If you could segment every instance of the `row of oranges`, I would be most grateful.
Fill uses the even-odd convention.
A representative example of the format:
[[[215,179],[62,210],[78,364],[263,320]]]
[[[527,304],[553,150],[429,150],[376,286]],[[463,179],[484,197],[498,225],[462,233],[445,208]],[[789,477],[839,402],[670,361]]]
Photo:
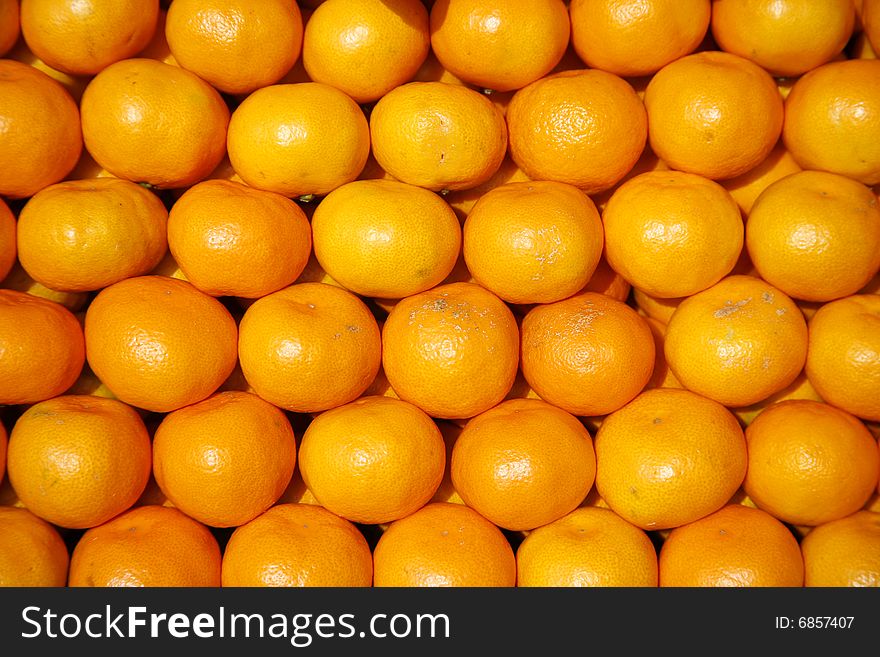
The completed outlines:
[[[13,48],[0,70],[0,279],[0,402],[10,434],[0,430],[0,583],[95,585],[803,585],[880,585],[880,451],[875,430],[880,418],[880,210],[873,186],[880,183],[880,67],[871,46],[880,44],[880,0],[776,3],[550,0],[337,0],[290,2],[0,0],[0,48]]]

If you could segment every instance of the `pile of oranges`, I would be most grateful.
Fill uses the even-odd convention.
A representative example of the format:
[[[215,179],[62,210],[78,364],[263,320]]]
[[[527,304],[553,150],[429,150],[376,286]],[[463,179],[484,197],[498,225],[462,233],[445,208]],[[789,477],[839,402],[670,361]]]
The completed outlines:
[[[137,0],[0,0],[0,586],[880,586],[880,59],[880,0]]]

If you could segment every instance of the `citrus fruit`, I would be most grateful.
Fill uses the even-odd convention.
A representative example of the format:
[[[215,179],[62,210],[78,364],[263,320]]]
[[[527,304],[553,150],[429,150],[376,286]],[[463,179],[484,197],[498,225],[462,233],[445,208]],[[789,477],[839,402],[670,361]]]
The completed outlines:
[[[130,181],[113,178],[102,178],[91,180],[74,180],[57,183],[42,189],[29,199],[20,213],[18,224],[18,254],[21,264],[28,274],[46,287],[60,291],[77,292],[98,290],[126,278],[147,274],[154,269],[165,255],[167,247],[167,211],[161,200],[149,190]]]
[[[411,402],[433,417],[452,419],[471,417],[491,408],[503,399],[512,386],[519,359],[519,333],[514,316],[504,302],[483,287],[473,283],[450,283],[407,297],[396,304],[389,314],[382,330],[382,364],[389,382],[401,399]]]
[[[408,402],[380,396],[369,396],[321,413],[311,422],[303,435],[299,455],[299,466],[305,485],[325,508],[350,521],[365,524],[378,524],[394,521],[418,510],[433,497],[442,479],[445,467],[445,447],[440,431],[429,416]]]
[[[865,510],[825,523],[812,529],[801,542],[801,546],[805,568],[805,587],[880,587],[880,513]]]
[[[0,197],[0,281],[6,278],[9,273],[16,262],[17,252],[16,234],[17,230],[17,224],[16,219],[6,203]]]
[[[729,192],[743,213],[747,217],[757,197],[772,183],[788,175],[802,170],[780,139],[765,159],[755,167],[738,176],[721,181],[722,186]]]
[[[296,447],[293,429],[281,410],[249,392],[225,391],[165,415],[155,432],[153,443],[153,471],[157,484],[175,507],[204,524],[217,527],[239,526],[255,518],[276,502],[290,482],[296,459]]]
[[[31,405],[17,420],[10,434],[7,465],[10,482],[21,500],[33,513],[56,525],[72,528],[89,528],[105,522],[132,506],[145,489],[151,468],[150,438],[143,421],[136,411],[120,401],[93,396],[63,395]]]
[[[458,504],[435,502],[426,505],[414,513],[392,523],[379,539],[374,551],[374,585],[378,587],[514,587],[516,578],[516,565],[515,556],[509,542],[498,528],[469,507]]]
[[[280,194],[252,188],[238,182],[222,180],[205,180],[187,189],[171,208],[168,217],[168,248],[187,280],[201,291],[213,296],[235,296],[247,298],[259,298],[292,284],[302,272],[308,260],[312,242],[308,220],[297,204]]]
[[[276,406],[298,412],[316,412],[326,410],[352,401],[361,395],[375,378],[381,362],[381,336],[375,319],[363,301],[347,290],[323,283],[298,283],[258,299],[245,312],[240,324],[239,358],[244,376],[257,394]]]
[[[538,399],[510,399],[469,420],[456,440],[452,451],[451,478],[454,487],[465,503],[498,526],[510,530],[529,530],[557,520],[577,507],[583,500],[592,486],[596,471],[596,462],[591,439],[587,429],[571,414]]]
[[[67,581],[69,558],[68,550],[59,532],[49,523],[25,509],[8,506],[0,506],[0,587],[64,587]]]
[[[372,581],[372,556],[368,543],[356,526],[319,506],[308,504],[280,504],[273,507],[251,521],[236,528],[225,547],[222,564],[222,585],[226,587],[252,587],[256,586],[279,587],[369,587]]]
[[[575,415],[592,416],[610,413],[630,401],[644,388],[651,376],[655,359],[654,342],[648,325],[631,307],[604,294],[587,292],[550,304],[542,304],[530,309],[522,321],[522,373],[529,384],[542,399]]]
[[[177,509],[154,505],[145,505],[130,510],[103,524],[86,531],[76,544],[71,555],[68,585],[73,587],[219,587],[221,582],[221,551],[216,539],[206,527]]]
[[[236,360],[236,324],[227,309],[217,300],[201,292],[187,282],[162,276],[150,275],[124,279],[101,290],[88,307],[85,318],[85,340],[89,366],[120,400],[148,411],[166,412],[200,401],[214,392],[233,370]]]
[[[29,404],[59,395],[72,385],[79,375],[85,360],[83,331],[75,316],[61,304],[26,293],[0,288],[0,404]]]
[[[656,587],[658,583],[658,560],[655,548],[647,534],[610,510],[596,507],[577,508],[556,521],[532,530],[517,549],[517,587]]]
[[[19,0],[0,0],[0,57],[4,57],[13,47],[17,42],[20,32],[20,4]]]

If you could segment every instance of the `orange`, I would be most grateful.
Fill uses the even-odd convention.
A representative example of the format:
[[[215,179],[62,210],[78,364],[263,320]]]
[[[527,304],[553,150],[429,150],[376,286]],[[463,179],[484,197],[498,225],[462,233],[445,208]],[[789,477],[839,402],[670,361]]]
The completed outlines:
[[[83,135],[86,147],[97,163],[115,176],[161,188],[172,188],[189,186],[208,176],[224,157],[229,110],[218,92],[195,74],[175,66],[150,59],[134,58],[111,64],[94,77],[83,94],[81,105]]]
[[[0,281],[6,278],[16,261],[17,253],[17,245],[16,240],[17,224],[16,219],[6,203],[0,197]]]
[[[430,417],[409,402],[371,395],[322,413],[310,423],[303,436],[299,454],[300,470],[305,484],[323,507],[348,520],[364,524],[379,524],[396,520],[416,511],[433,497],[443,476],[445,465],[445,447],[441,433]]]
[[[151,468],[150,439],[143,421],[136,411],[120,401],[92,396],[64,395],[32,405],[17,420],[10,435],[8,453],[8,473],[11,484],[25,506],[35,514],[56,525],[73,528],[89,528],[103,523],[132,506],[145,489]]]
[[[79,312],[90,299],[90,294],[85,292],[64,292],[48,288],[31,278],[16,259],[6,278],[2,280],[2,288],[20,292],[54,302],[73,312]]]
[[[880,184],[880,60],[861,59],[828,63],[818,67],[798,78],[785,101],[785,122],[782,134],[786,147],[801,167],[828,171],[853,178],[868,185]]]
[[[601,257],[591,278],[581,292],[593,292],[603,294],[622,302],[627,302],[632,288],[628,282],[608,265],[605,256]]]
[[[880,512],[859,511],[847,517],[825,523],[811,530],[801,542],[801,546],[805,568],[805,587],[880,587]]]
[[[711,32],[720,49],[749,59],[777,77],[795,77],[831,60],[842,52],[853,32],[855,19],[855,8],[852,0],[830,0],[822,3],[809,0],[752,0],[745,2],[738,0],[712,0]]]
[[[637,309],[648,318],[666,325],[683,298],[667,298],[655,297],[648,294],[637,288],[633,288],[633,300]]]
[[[377,374],[381,358],[381,337],[376,321],[365,304],[348,290],[322,283],[298,283],[258,299],[246,310],[240,324],[239,357],[244,376],[257,394],[276,406],[298,412],[319,412],[353,401],[365,391]]]
[[[247,298],[259,298],[293,283],[305,268],[311,248],[311,232],[307,218],[297,204],[280,194],[251,188],[238,182],[222,180],[206,180],[191,187],[174,203],[168,217],[168,245],[171,253],[188,281],[201,291],[214,296],[235,296]]]
[[[657,388],[644,392],[629,403],[606,417],[597,431],[595,445],[597,460],[596,489],[609,507],[629,522],[646,530],[666,529],[683,525],[715,512],[725,504],[742,484],[747,465],[746,442],[736,417],[720,404],[690,391],[670,388]]]
[[[82,150],[82,133],[80,125],[80,113],[74,100],[60,84],[36,68],[11,60],[0,60],[0,170],[4,171],[0,184],[0,196],[15,198],[29,197],[41,189],[62,179],[74,168]]]
[[[810,382],[826,402],[866,420],[880,421],[880,294],[860,294],[825,303],[811,318],[809,326],[809,345],[806,364],[806,372]]]
[[[441,197],[423,188],[391,180],[360,180],[343,185],[329,193],[316,208],[312,221],[315,256],[323,269],[335,280],[354,293],[365,296],[396,299],[422,292],[441,283],[452,270],[460,251],[462,230],[454,212]]]
[[[230,120],[227,141],[229,159],[236,173],[250,186],[290,196],[324,195],[341,185],[356,179],[364,167],[370,148],[369,125],[359,106],[342,91],[325,84],[306,82],[265,86],[249,95],[234,111]]]
[[[237,528],[229,539],[223,554],[222,571],[222,586],[227,587],[370,587],[372,580],[372,555],[368,544],[362,533],[351,523],[318,506],[306,504],[283,504],[272,507],[253,520]]]
[[[647,136],[647,121],[645,107],[633,88],[623,79],[604,71],[595,69],[560,72],[540,79],[516,92],[507,110],[511,158],[533,180],[553,180],[572,184],[591,194],[606,190],[623,178],[634,166],[643,152]]]
[[[589,66],[627,77],[650,75],[669,63],[696,50],[703,39],[709,26],[711,8],[709,0],[572,0],[570,7],[573,46],[578,55]]]
[[[519,359],[519,333],[513,313],[497,296],[477,284],[462,282],[445,284],[401,300],[389,313],[382,332],[382,362],[389,383],[401,398],[414,404],[433,417],[452,419],[471,417],[487,410],[503,400],[513,384]]]
[[[167,10],[161,2],[155,30],[152,38],[144,48],[136,56],[152,59],[173,65],[179,65],[171,52],[166,39],[165,28],[167,21]]]
[[[803,316],[792,300],[779,289],[754,276],[730,275],[710,288],[684,299],[678,306],[667,325],[665,355],[672,372],[684,387],[731,407],[748,406],[778,392],[793,382],[804,366],[807,347],[807,327]]]
[[[528,534],[517,550],[517,587],[656,587],[658,583],[658,560],[656,551],[648,535],[610,510],[596,507],[577,508],[558,520],[536,529]]]
[[[499,169],[507,148],[507,130],[503,114],[485,96],[467,87],[441,82],[411,82],[392,89],[375,104],[370,117],[370,131],[374,156],[379,165],[395,179],[435,191],[468,189],[484,183]]]
[[[788,175],[802,170],[780,139],[765,159],[755,167],[740,175],[721,182],[722,186],[729,192],[746,217],[749,213],[757,197],[772,183]]]
[[[22,292],[2,289],[0,293],[0,404],[31,404],[60,394],[73,384],[79,375],[85,359],[83,332],[75,316],[60,304]]]
[[[249,392],[227,391],[213,395],[207,399],[166,414],[156,430],[153,443],[153,471],[157,484],[174,506],[193,518],[209,526],[230,527],[242,525],[261,514],[278,500],[290,481],[296,460],[296,447],[293,429],[281,410]]]
[[[606,204],[602,216],[605,232],[605,255],[611,267],[637,288],[654,297],[667,298],[689,296],[715,284],[733,269],[742,250],[744,229],[738,207],[728,192],[718,183],[695,174],[673,171],[655,171],[638,175],[619,186]]]
[[[2,422],[0,422],[0,481],[1,483],[5,475],[6,467],[6,459],[8,438],[6,430]]]
[[[470,211],[464,225],[463,254],[468,269],[478,282],[507,302],[516,304],[545,303],[561,300],[578,292],[587,284],[597,267],[604,241],[602,223],[593,201],[576,187],[564,183],[548,181],[506,183],[488,191],[479,198]]]
[[[527,382],[542,399],[578,416],[604,415],[619,408],[634,398],[646,385],[652,374],[655,358],[654,342],[649,326],[632,308],[606,295],[586,292],[555,303],[536,306],[527,313],[522,323],[522,372]]]
[[[789,386],[763,400],[748,406],[731,409],[745,427],[749,425],[759,413],[775,403],[787,400],[810,400],[818,402],[823,401],[811,384],[803,370]]]
[[[876,0],[863,0],[860,16],[861,25],[864,31],[862,36],[867,37],[869,49],[875,53],[880,51],[880,3]]]
[[[876,195],[866,186],[848,177],[823,171],[802,171],[785,177],[769,185],[757,199],[751,210],[746,227],[746,243],[750,257],[761,277],[795,299],[822,302],[854,294],[867,284],[880,268],[880,206]]]
[[[146,274],[153,270],[165,255],[167,247],[166,235],[168,212],[160,199],[146,188],[129,181],[112,178],[60,182],[42,189],[29,200],[20,213],[18,225],[18,253],[20,262],[29,275],[46,287],[62,291],[77,292],[97,290],[127,278]]]
[[[659,558],[659,582],[661,587],[801,587],[804,581],[804,564],[796,538],[787,527],[764,511],[740,505],[731,504],[702,519],[672,530],[660,549]]]
[[[19,0],[0,0],[0,57],[4,57],[12,48],[17,42],[20,32],[20,13]]]
[[[468,506],[438,502],[429,504],[413,514],[392,523],[379,539],[374,551],[374,585],[378,587],[514,587],[516,578],[516,565],[515,556],[509,542],[498,528]]]
[[[21,0],[21,31],[27,46],[45,63],[60,71],[75,75],[94,75],[116,61],[133,57],[147,46],[156,29],[160,0],[133,0],[122,2],[115,0]]]
[[[528,181],[529,179],[507,154],[505,156],[499,168],[494,175],[482,184],[472,188],[450,192],[444,197],[456,213],[462,224],[478,200],[487,192],[506,183]]]
[[[23,38],[19,39],[13,49],[7,54],[7,58],[26,64],[44,73],[57,82],[70,94],[74,101],[78,104],[84,90],[91,78],[90,76],[75,76],[57,70],[46,64],[29,49]]]
[[[369,103],[379,99],[394,88],[411,80],[427,56],[430,44],[428,9],[418,0],[327,0],[313,12],[306,25],[304,34],[302,58],[305,69],[311,79],[340,89],[359,103]]]
[[[511,530],[529,530],[557,520],[575,509],[583,500],[592,486],[596,472],[596,460],[590,435],[576,417],[539,399],[510,399],[473,418],[467,423],[456,441],[452,452],[451,477],[455,489],[466,504],[500,527]]]
[[[561,60],[569,41],[570,28],[567,10],[562,0],[508,0],[502,3],[490,0],[436,0],[431,7],[430,21],[432,50],[443,67],[462,80],[478,87],[504,92],[518,89],[548,74]]]
[[[64,587],[67,581],[69,558],[67,547],[59,533],[52,525],[25,509],[4,506],[0,506],[0,587]]]
[[[741,175],[761,163],[768,155],[779,139],[783,122],[783,102],[773,78],[759,66],[739,56],[719,51],[704,51],[683,57],[663,67],[651,79],[647,87],[644,100],[650,126],[649,137],[651,148],[670,168],[697,174],[715,180],[731,178]]]
[[[206,527],[176,509],[153,505],[146,505],[132,509],[104,524],[86,531],[74,547],[71,557],[68,586],[75,587],[219,587],[221,582],[221,551],[216,539]]]
[[[654,339],[656,356],[653,373],[645,389],[666,387],[669,388],[683,388],[669,368],[664,355],[666,325],[659,320],[646,316],[645,320],[651,330]]]
[[[214,392],[233,370],[236,359],[236,328],[234,319],[219,301],[199,291],[187,282],[162,276],[151,275],[125,279],[103,289],[89,305],[85,319],[85,335],[88,363],[95,374],[122,401],[149,411],[166,412],[200,401]]]
[[[788,524],[814,526],[844,517],[862,508],[876,488],[880,472],[877,441],[863,424],[855,417],[830,405],[810,400],[786,400],[767,406],[746,428],[749,459],[748,473],[744,482],[744,489],[756,506]]]
[[[220,91],[232,94],[245,94],[278,81],[293,67],[301,52],[303,33],[302,15],[297,3],[283,0],[264,0],[256,3],[245,0],[176,0],[168,9],[165,28],[165,33],[170,51],[180,66],[191,71]]]

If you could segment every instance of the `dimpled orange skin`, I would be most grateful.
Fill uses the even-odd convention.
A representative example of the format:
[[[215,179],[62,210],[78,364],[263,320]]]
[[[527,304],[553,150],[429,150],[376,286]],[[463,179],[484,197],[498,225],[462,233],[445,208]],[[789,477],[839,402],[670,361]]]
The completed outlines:
[[[16,261],[17,253],[17,245],[16,241],[17,223],[15,217],[7,204],[0,197],[0,281],[6,278]]]
[[[12,48],[18,39],[20,32],[20,15],[19,0],[0,0],[0,57],[5,56]]]
[[[23,504],[40,517],[61,527],[88,528],[105,522],[132,506],[146,487],[151,465],[149,433],[135,409],[116,400],[84,395],[64,395],[32,405],[17,421],[10,435],[8,454],[8,472],[10,480]]]
[[[733,275],[725,278],[715,285],[682,301],[673,314],[667,326],[665,354],[670,369],[684,387],[731,407],[747,406],[766,398],[791,384],[803,368],[807,350],[807,328],[803,315],[791,299],[780,290],[753,276]]]
[[[1,421],[0,424],[0,482],[2,482],[5,475],[6,467],[6,459],[8,438],[6,430]]]
[[[348,290],[322,283],[298,283],[259,299],[248,308],[240,322],[239,357],[244,376],[257,394],[279,407],[296,412],[319,412],[350,402],[362,394],[376,376],[381,362],[381,336],[375,319],[363,302]]]
[[[156,482],[175,507],[207,525],[217,527],[235,527],[250,521],[275,503],[290,482],[296,461],[296,447],[293,429],[281,410],[251,393],[226,390],[207,399],[167,414],[156,430],[153,443],[153,469]]]
[[[68,585],[72,587],[219,587],[221,583],[221,551],[217,541],[207,527],[174,508],[152,505],[146,505],[129,510],[104,524],[88,530],[79,540],[71,555]]]
[[[821,171],[803,171],[786,177],[770,185],[758,198],[752,208],[746,226],[746,243],[750,257],[761,277],[796,299],[824,302],[856,293],[867,284],[880,268],[880,206],[876,195],[866,186],[842,175]]]
[[[3,289],[0,293],[0,375],[0,404],[31,404],[60,394],[73,384],[79,375],[85,360],[83,331],[75,316],[60,304],[22,292]]]
[[[227,142],[229,158],[236,173],[249,185],[291,197],[306,195],[324,195],[341,185],[356,179],[363,169],[370,151],[369,125],[359,106],[346,94],[328,85],[310,82],[272,85],[253,92],[235,110],[230,121]]]
[[[880,587],[880,513],[866,510],[862,510],[846,517],[826,523],[812,529],[800,542],[805,566],[805,587]]]
[[[592,440],[587,430],[574,416],[541,400],[535,399],[511,399],[469,420],[459,436],[452,451],[451,476],[453,485],[466,504],[500,527],[511,530],[529,530],[557,520],[574,509],[583,501],[593,484],[596,468]]]
[[[252,188],[234,181],[206,180],[191,187],[173,204],[168,219],[168,243],[170,251],[189,282],[202,291],[213,296],[233,296],[247,298],[259,298],[293,283],[305,268],[312,245],[309,221],[297,204],[282,195]]]
[[[323,3],[313,12],[306,25],[303,43],[303,65],[311,79],[339,88],[359,103],[368,103],[379,99],[394,88],[411,80],[426,58],[430,47],[429,21],[427,9],[419,0],[331,0]]]
[[[92,300],[85,317],[86,350],[90,367],[119,399],[140,408],[156,412],[167,412],[205,399],[223,383],[235,367],[237,330],[234,319],[219,301],[199,291],[187,282],[162,276],[144,276],[126,279],[104,289]]]
[[[864,0],[861,7],[860,20],[864,32],[862,36],[867,38],[869,46],[872,46],[867,50],[873,50],[873,53],[880,51],[880,2],[877,0]],[[876,58],[876,54],[875,56],[870,58]]]
[[[289,72],[300,55],[303,36],[303,20],[297,3],[283,0],[266,0],[256,3],[245,0],[177,0],[168,9],[165,31],[170,51],[180,66],[196,74],[220,91],[232,94],[244,94],[276,82]]]
[[[374,587],[514,587],[516,578],[516,564],[514,552],[505,536],[498,528],[469,507],[458,504],[437,502],[429,504],[407,517],[394,522],[381,536],[374,551]]]
[[[811,318],[809,326],[809,346],[807,356],[806,371],[809,381],[824,400],[865,420],[880,421],[880,296],[873,294],[860,294],[826,303]]]
[[[689,524],[672,530],[659,551],[659,582],[661,587],[801,587],[804,582],[804,564],[797,541],[789,529],[778,520],[761,510],[735,504],[731,504],[708,516]]]
[[[312,220],[315,255],[327,273],[349,290],[364,296],[397,299],[424,291],[441,283],[454,267],[461,248],[461,228],[455,213],[443,199],[426,189],[391,180],[363,180],[346,184],[329,193],[316,208]]]
[[[604,415],[619,408],[634,398],[645,386],[652,375],[655,358],[654,340],[647,324],[633,309],[623,303],[602,294],[586,292],[555,303],[536,306],[527,313],[522,323],[522,372],[528,383],[541,398],[575,415],[582,416]]]
[[[766,408],[748,426],[745,433],[749,452],[749,468],[743,486],[746,493],[758,507],[786,523],[802,526],[813,526],[841,518],[862,508],[876,489],[880,471],[880,461],[877,457],[877,440],[857,418],[828,404],[809,400],[790,400],[776,403]]]
[[[116,61],[133,57],[148,45],[156,29],[160,0],[129,0],[122,2],[115,0],[22,0],[21,5],[21,28],[24,39],[33,53],[54,69],[74,75],[94,75]]]
[[[499,169],[507,148],[507,128],[503,114],[485,96],[467,87],[440,82],[412,82],[396,87],[378,101],[371,112],[370,129],[374,157],[382,168],[396,179],[434,191],[467,189],[485,182]]]
[[[530,179],[554,180],[571,184],[593,194],[606,190],[621,180],[640,158],[647,140],[647,117],[644,105],[634,90],[625,80],[605,71],[593,69],[568,71],[544,77],[516,92],[507,110],[511,157]]]
[[[691,522],[720,509],[739,488],[745,476],[748,461],[745,438],[735,416],[718,403],[689,391],[669,388],[647,390],[625,406],[604,419],[596,435],[597,474],[596,489],[608,505],[623,518],[646,530],[667,529]]]
[[[579,57],[589,66],[627,77],[650,75],[672,61],[693,52],[703,39],[709,26],[711,7],[709,0],[623,0],[573,0],[570,4],[572,31],[572,44]]]
[[[462,282],[441,285],[422,293],[405,298],[394,306],[384,324],[382,335],[382,364],[389,383],[401,398],[414,404],[433,417],[452,419],[468,418],[487,410],[501,401],[513,385],[519,358],[519,333],[513,313],[497,296],[477,284]]]
[[[658,561],[656,551],[648,535],[610,510],[596,507],[577,508],[556,521],[531,531],[517,550],[517,587],[656,587],[658,583]]]
[[[608,263],[635,287],[654,297],[671,298],[688,296],[715,284],[732,270],[738,260],[743,244],[743,225],[739,209],[729,193],[717,183],[697,175],[674,171],[658,171],[641,174],[621,185],[609,199],[602,216],[606,236],[605,253]]]
[[[473,206],[464,225],[463,255],[468,268],[476,280],[509,303],[550,303],[575,294],[585,286],[595,271],[601,256],[604,241],[602,223],[594,204],[582,191],[570,185],[552,181],[506,183],[486,192]]]
[[[503,92],[518,89],[548,74],[562,59],[570,34],[569,18],[564,3],[560,0],[509,0],[503,3],[467,0],[437,0],[431,7],[431,47],[441,64],[454,75],[466,82],[482,88]]]
[[[782,135],[786,146],[800,166],[806,169],[818,169],[844,175],[869,185],[880,184],[880,60],[848,60],[822,65],[798,78],[785,101],[785,122]]]
[[[73,169],[82,151],[82,135],[79,109],[70,94],[57,82],[41,71],[20,62],[0,59],[0,169],[4,173],[0,181],[0,196],[15,198],[29,197],[44,187],[59,181]]]
[[[722,185],[731,195],[746,217],[747,217],[755,201],[762,191],[772,183],[788,175],[802,170],[785,146],[783,141],[779,140],[770,153],[762,162],[752,169],[739,176],[722,181]]]
[[[413,405],[397,399],[371,396],[326,411],[313,420],[303,435],[299,456],[299,467],[305,484],[322,506],[350,521],[366,524],[379,524],[393,521],[415,512],[433,497],[442,479],[446,465],[445,446],[441,433],[429,416]]]
[[[8,506],[0,506],[0,587],[64,587],[67,581],[69,558],[67,547],[57,530],[52,525],[25,509]]]
[[[224,551],[222,566],[222,586],[229,587],[255,586],[272,587],[369,587],[372,582],[372,555],[367,541],[355,525],[319,506],[308,504],[281,504],[273,507],[250,522],[237,528],[230,538]]]
[[[129,181],[112,178],[65,181],[42,189],[29,200],[20,213],[18,224],[18,245],[19,261],[31,277],[47,287],[60,291],[77,292],[97,290],[129,277],[147,274],[156,267],[167,251],[167,210],[160,199],[147,189]]]
[[[83,94],[81,105],[83,135],[86,147],[97,163],[117,177],[162,188],[187,187],[208,176],[223,159],[229,111],[219,92],[194,74],[181,68],[150,59],[134,58],[111,64],[94,77]]]
[[[776,77],[796,77],[831,60],[841,52],[852,34],[855,20],[855,8],[852,0],[832,0],[818,3],[806,0],[751,0],[744,2],[737,0],[712,0],[712,35],[722,50],[750,59]]]
[[[783,101],[773,78],[757,65],[739,56],[717,51],[705,51],[686,56],[665,66],[652,77],[647,87],[644,99],[650,125],[649,138],[651,148],[671,168],[697,174],[715,180],[721,180],[741,175],[761,163],[777,143],[783,124]]]

